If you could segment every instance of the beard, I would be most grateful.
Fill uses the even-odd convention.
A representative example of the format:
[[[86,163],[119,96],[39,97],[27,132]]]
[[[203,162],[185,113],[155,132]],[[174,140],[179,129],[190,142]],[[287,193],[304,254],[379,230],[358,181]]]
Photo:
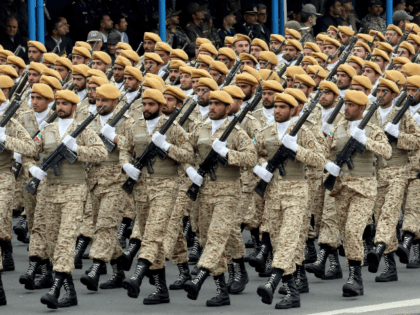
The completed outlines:
[[[145,113],[143,115],[145,120],[152,120],[158,117],[159,115],[159,111],[155,111],[157,112],[151,114],[148,112],[143,112]],[[149,116],[144,115],[147,113],[149,113]]]

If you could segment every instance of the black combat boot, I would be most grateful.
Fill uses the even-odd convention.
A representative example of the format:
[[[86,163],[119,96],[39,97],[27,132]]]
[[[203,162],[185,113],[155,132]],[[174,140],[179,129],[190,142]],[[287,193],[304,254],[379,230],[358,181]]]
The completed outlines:
[[[235,274],[233,282],[231,286],[230,285],[229,293],[234,294],[238,294],[244,291],[249,280],[244,261],[243,257],[239,259],[232,259],[235,264]]]
[[[123,216],[123,218],[117,232],[117,236],[119,241],[122,248],[126,248],[126,240],[127,238],[125,237],[126,233],[126,229],[130,227],[132,220],[128,218],[124,218]]]
[[[153,305],[158,304],[169,303],[170,301],[169,296],[169,292],[167,287],[166,282],[165,268],[164,268],[156,270],[152,270],[150,271],[151,275],[154,279],[154,283],[156,288],[156,290],[146,298],[143,300],[143,304],[148,305]]]
[[[20,284],[24,284],[26,290],[34,290],[35,286],[35,272],[38,266],[41,262],[41,258],[34,256],[33,256],[29,258],[29,267],[26,273],[21,276],[20,275],[19,282]]]
[[[272,268],[272,273],[270,277],[265,285],[260,285],[257,290],[257,294],[262,298],[261,301],[266,304],[272,304],[273,296],[276,289],[281,279],[284,272],[282,269],[274,268]]]
[[[80,279],[81,283],[85,285],[89,291],[98,291],[100,274],[100,268],[102,264],[106,263],[102,261],[97,259],[94,259],[91,271],[87,274],[83,275]]]
[[[343,278],[342,270],[339,262],[338,251],[339,250],[332,250],[332,253],[328,255],[328,256],[330,263],[330,267],[329,269],[322,278],[324,280],[330,280],[339,279]]]
[[[27,237],[28,231],[28,225],[26,216],[22,216],[21,218],[14,228],[14,232],[17,236],[17,240],[24,243]]]
[[[412,246],[414,255],[413,256],[410,260],[406,267],[410,269],[415,269],[420,268],[420,240],[416,240],[414,241]]]
[[[363,282],[361,272],[361,262],[359,261],[349,260],[349,277],[346,283],[343,287],[343,297],[352,297],[362,295],[364,294]]]
[[[106,263],[102,261],[101,261],[99,270],[99,274],[101,275],[105,275],[107,274],[107,270]],[[93,268],[93,264],[85,271],[85,275],[87,275],[91,272]]]
[[[135,222],[133,219],[130,224],[125,230],[123,233],[123,235],[126,239],[130,239],[131,235],[132,234]]]
[[[268,255],[272,250],[271,242],[269,233],[265,232],[266,233],[263,233],[261,245],[260,250],[256,256],[250,258],[249,263],[252,267],[254,267],[257,272],[264,272]]]
[[[184,229],[183,230],[183,234],[187,242],[187,247],[189,248],[193,246],[195,234],[192,230],[192,227],[190,222],[189,217],[184,217],[183,220],[183,225]]]
[[[197,263],[199,260],[201,256],[202,251],[202,247],[201,247],[197,236],[195,236],[194,239],[194,243],[190,254],[189,255],[189,263],[192,264]]]
[[[215,281],[216,287],[217,289],[216,296],[212,298],[206,302],[206,306],[211,307],[215,307],[219,306],[230,305],[230,299],[227,286],[225,282],[225,278],[223,273],[221,275],[213,277]]]
[[[185,283],[184,288],[184,290],[188,293],[187,296],[189,299],[196,300],[198,297],[201,288],[204,282],[208,276],[209,276],[210,272],[209,270],[204,268],[200,268],[197,275],[193,280],[189,280]]]
[[[130,239],[129,244],[127,250],[124,251],[124,254],[122,258],[123,267],[124,271],[129,271],[131,268],[133,261],[134,258],[136,257],[139,250],[141,246],[141,241],[133,238],[134,239]]]
[[[55,272],[55,275],[53,284],[48,293],[42,296],[40,301],[42,302],[40,303],[47,305],[48,308],[53,309],[57,309],[58,307],[58,296],[59,298],[61,288],[63,285],[64,280],[67,276],[67,274],[60,272]]]
[[[376,231],[374,223],[373,223],[366,226],[362,237],[363,238],[364,252],[364,257],[363,266],[369,266],[369,262],[367,258],[367,256],[369,252],[374,250],[375,248],[374,242]]]
[[[75,269],[82,269],[83,267],[82,258],[91,239],[91,238],[80,235],[78,238],[76,245],[75,256],[75,260],[74,265],[75,263]]]
[[[41,276],[36,279],[34,289],[42,289],[46,288],[49,289],[53,284],[52,265],[49,259],[46,259],[40,262],[41,272]]]
[[[1,252],[2,256],[3,272],[6,271],[14,271],[15,267],[14,260],[12,255],[13,251],[12,243],[9,241],[0,241]]]
[[[140,292],[140,288],[142,281],[142,280],[148,271],[150,267],[151,263],[145,259],[144,259],[139,258],[137,263],[135,272],[133,276],[131,278],[123,280],[123,285],[124,289],[128,291],[127,295],[132,298],[138,298]]]
[[[192,275],[196,276],[199,272],[199,267],[198,269],[197,263],[193,268],[191,272],[191,276]]]
[[[296,270],[293,274],[293,275],[295,279],[295,283],[297,287],[300,294],[305,293],[309,293],[309,285],[304,266],[302,266],[296,265]],[[287,290],[287,286],[285,282],[283,280],[283,284],[279,289],[278,293],[283,295],[287,295],[288,294]]]
[[[248,255],[244,257],[244,261],[247,262],[249,262],[252,257],[256,257],[256,256],[260,250],[261,243],[259,239],[259,228],[258,228],[250,231],[252,237],[253,243],[253,251]]]
[[[0,306],[5,305],[7,305],[7,302],[5,292],[4,290],[2,281],[1,276],[1,271],[0,273]]]
[[[260,272],[258,275],[260,276],[258,277],[269,277],[271,276],[271,272],[272,268],[271,269],[273,259],[273,255],[272,250],[268,255],[264,272]]]
[[[398,277],[397,272],[395,259],[394,254],[394,252],[391,252],[391,253],[383,255],[385,264],[385,268],[382,274],[376,277],[375,278],[375,282],[385,282],[398,281]]]
[[[331,247],[325,244],[321,244],[323,245],[320,245],[320,250],[314,263],[306,264],[305,265],[305,270],[309,273],[313,273],[317,278],[321,278],[325,276],[325,266],[328,256],[331,252]]]
[[[63,282],[63,286],[66,292],[64,296],[58,303],[57,307],[60,308],[75,306],[78,304],[77,295],[75,289],[74,283],[73,282],[72,275],[68,274],[67,273],[66,277]]]
[[[295,282],[295,277],[291,274],[292,275],[283,276],[282,279],[287,295],[278,303],[275,306],[276,309],[285,309],[296,308],[300,307],[300,296],[298,288]]]
[[[228,264],[227,266],[228,276],[228,280],[227,285],[229,291],[231,286],[234,280],[235,276],[235,269],[234,264]]]
[[[305,251],[305,260],[304,262],[305,264],[314,263],[317,261],[317,254],[315,246],[315,239],[311,238],[308,238],[306,242]]]
[[[110,261],[111,267],[113,272],[110,278],[104,283],[100,284],[99,288],[104,289],[109,289],[122,288],[123,286],[122,282],[125,279],[125,275],[122,264],[122,257],[119,257],[118,259]]]
[[[374,250],[369,251],[367,255],[367,259],[369,264],[368,269],[368,271],[372,273],[376,273],[378,270],[379,264],[383,254],[386,248],[386,246],[384,243],[380,242],[372,249]]]
[[[192,279],[192,277],[189,270],[188,264],[186,261],[185,263],[179,264],[177,265],[179,272],[179,278],[172,284],[169,287],[170,290],[179,290],[183,289],[185,284],[187,281]]]
[[[398,256],[401,263],[406,264],[409,262],[410,251],[414,238],[414,234],[407,231],[403,233],[403,241],[398,246],[398,250],[397,248],[396,255]]]

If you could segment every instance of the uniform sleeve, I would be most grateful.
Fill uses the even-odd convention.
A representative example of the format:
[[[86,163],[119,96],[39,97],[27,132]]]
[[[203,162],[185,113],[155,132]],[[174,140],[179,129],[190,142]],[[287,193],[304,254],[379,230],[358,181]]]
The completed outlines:
[[[189,140],[188,135],[184,129],[178,124],[174,123],[170,129],[169,134],[167,140],[171,145],[168,151],[168,156],[179,163],[192,163],[194,155],[194,150]]]
[[[132,125],[134,124],[134,120],[130,117],[125,119],[120,128],[118,128],[116,132],[118,137],[118,142],[117,146],[120,151],[121,149],[121,148],[126,141],[126,136],[127,132]]]
[[[19,153],[26,156],[35,157],[37,154],[37,150],[35,145],[28,133],[20,123],[13,119],[11,119],[6,126],[6,139],[4,143],[5,149],[14,152]]]
[[[378,156],[382,157],[386,159],[390,159],[392,155],[392,149],[385,134],[379,127],[372,125],[371,125],[373,128],[369,136],[366,141],[366,149],[372,152],[377,156]]]
[[[324,154],[326,152],[323,147],[318,141],[317,139],[309,129],[305,128],[300,133],[300,137],[298,137],[298,149],[296,153],[296,159],[303,163],[307,164],[307,165],[319,168],[324,168],[325,162]]]
[[[229,150],[227,156],[229,165],[248,167],[254,167],[257,163],[257,152],[254,144],[250,137],[242,130],[238,130],[234,136],[234,148]]]
[[[401,122],[400,132],[398,138],[398,143],[397,148],[405,150],[418,150],[420,147],[420,128],[413,117],[407,112],[406,112]]]
[[[84,162],[101,162],[106,160],[108,156],[108,152],[102,141],[96,133],[91,129],[87,127],[77,139],[78,144],[77,155],[79,161]]]
[[[264,141],[264,136],[262,132],[258,132],[253,140],[255,144],[255,146],[257,153],[257,164],[261,165],[267,162],[267,160],[266,158],[268,154],[266,148],[265,150]],[[255,138],[255,142],[254,140]]]
[[[124,139],[119,145],[120,153],[119,158],[121,167],[125,165],[127,163],[132,163],[132,161],[134,154],[134,145],[133,132],[134,124],[132,124],[129,128],[125,130]]]

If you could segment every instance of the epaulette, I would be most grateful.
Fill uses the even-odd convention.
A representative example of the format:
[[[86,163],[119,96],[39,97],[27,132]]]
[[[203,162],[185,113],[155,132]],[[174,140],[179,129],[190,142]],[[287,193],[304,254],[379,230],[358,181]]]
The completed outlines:
[[[237,131],[241,130],[240,126],[236,125],[235,124],[235,129],[239,130]]]
[[[248,118],[252,120],[253,120],[257,119],[251,115],[252,114],[247,113],[246,116]]]
[[[272,123],[264,127],[261,131],[263,131],[269,128],[274,127],[272,126],[276,123],[274,122],[272,122]]]

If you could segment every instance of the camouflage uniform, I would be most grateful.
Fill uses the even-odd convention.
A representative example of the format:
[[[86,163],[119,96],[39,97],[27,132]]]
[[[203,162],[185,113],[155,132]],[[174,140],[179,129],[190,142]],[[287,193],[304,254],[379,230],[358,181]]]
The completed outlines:
[[[379,31],[384,35],[385,35],[387,28],[387,24],[385,20],[381,17],[379,16],[375,19],[369,14],[367,14],[361,21],[362,26],[366,28],[366,27],[371,26],[369,27],[375,29],[373,30]]]

